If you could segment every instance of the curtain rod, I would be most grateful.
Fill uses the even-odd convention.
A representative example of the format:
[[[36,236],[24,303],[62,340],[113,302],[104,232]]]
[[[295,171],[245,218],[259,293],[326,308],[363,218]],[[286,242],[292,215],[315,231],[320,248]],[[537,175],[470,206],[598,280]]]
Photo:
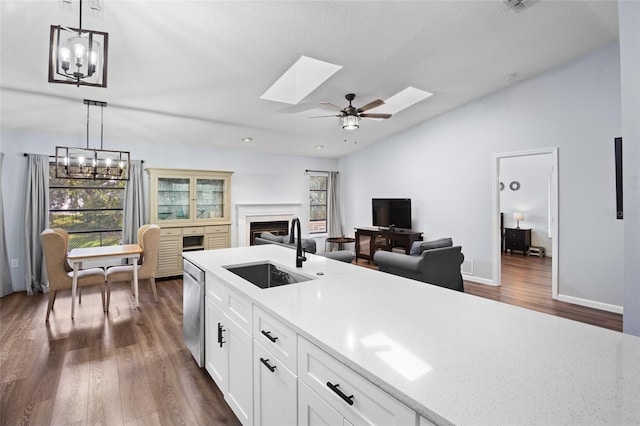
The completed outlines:
[[[23,153],[23,156],[26,157],[30,154],[28,153]],[[144,160],[141,160],[141,163],[144,163]],[[53,155],[49,155],[49,157],[53,157]]]
[[[329,173],[331,172],[340,173],[337,171],[332,171],[322,170],[318,170],[306,169],[305,171],[306,173],[313,172]]]

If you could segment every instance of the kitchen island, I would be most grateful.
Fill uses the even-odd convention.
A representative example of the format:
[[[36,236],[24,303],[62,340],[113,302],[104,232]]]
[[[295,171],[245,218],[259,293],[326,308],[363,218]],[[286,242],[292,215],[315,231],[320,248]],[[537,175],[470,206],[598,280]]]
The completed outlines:
[[[585,324],[552,316],[309,254],[302,268],[295,268],[295,251],[274,245],[248,247],[184,253],[184,257],[205,271],[207,298],[216,298],[216,288],[223,288],[229,296],[228,311],[219,310],[216,333],[207,332],[208,340],[217,335],[217,341],[207,343],[205,357],[212,356],[211,351],[235,336],[223,334],[230,330],[238,335],[236,322],[254,323],[263,317],[294,334],[288,341],[297,346],[282,355],[260,356],[263,365],[283,360],[283,366],[276,371],[288,371],[296,378],[297,423],[304,424],[310,419],[303,412],[302,400],[321,391],[308,379],[324,374],[324,369],[309,373],[313,368],[334,362],[345,367],[346,383],[332,393],[341,397],[326,402],[349,421],[353,410],[358,409],[359,395],[351,396],[347,385],[364,378],[372,393],[380,392],[410,409],[414,416],[404,417],[397,424],[515,425],[524,424],[610,424],[621,425],[640,424],[640,338]],[[265,289],[261,289],[224,268],[267,261],[307,276],[308,281]],[[232,408],[242,399],[251,396],[253,402],[234,410],[243,423],[260,424],[264,414],[259,401],[260,363],[255,361],[244,383],[254,383],[255,389],[239,389],[232,379],[228,395],[223,391]],[[253,331],[253,351],[257,354],[263,350],[259,332]],[[253,356],[251,346],[244,346],[245,355],[234,343],[235,357]],[[206,328],[216,327],[207,307]],[[321,358],[322,363],[311,356],[317,349]],[[239,312],[244,312],[242,321],[233,318]],[[299,353],[287,360],[293,350]],[[214,359],[211,371],[217,372]],[[261,333],[273,339],[269,331]]]

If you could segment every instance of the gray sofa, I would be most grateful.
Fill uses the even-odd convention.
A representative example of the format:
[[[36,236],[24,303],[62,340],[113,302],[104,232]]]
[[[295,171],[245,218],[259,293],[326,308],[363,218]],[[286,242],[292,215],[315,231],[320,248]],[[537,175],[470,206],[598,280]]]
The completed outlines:
[[[254,238],[254,242],[256,245],[269,244],[274,244],[293,249],[296,249],[296,244],[289,242],[289,235],[279,236],[268,232],[264,232]],[[320,253],[317,255],[349,263],[353,261],[354,256],[353,252],[346,250],[341,250],[332,252]],[[302,248],[307,253],[316,254],[316,243],[315,239],[309,238],[302,238]]]
[[[450,237],[426,242],[419,241],[414,243],[410,255],[384,251],[377,251],[374,255],[374,261],[378,266],[379,270],[388,273],[459,291],[464,291],[464,287],[460,268],[465,256],[461,251],[461,246],[454,246]]]

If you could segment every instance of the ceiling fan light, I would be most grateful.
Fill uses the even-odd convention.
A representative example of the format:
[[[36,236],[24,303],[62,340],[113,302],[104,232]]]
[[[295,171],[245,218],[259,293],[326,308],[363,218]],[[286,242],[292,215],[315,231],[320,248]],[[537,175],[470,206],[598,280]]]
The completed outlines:
[[[347,115],[342,118],[343,122],[342,125],[343,129],[348,130],[354,130],[358,128],[359,128],[358,119],[358,117],[354,115]]]

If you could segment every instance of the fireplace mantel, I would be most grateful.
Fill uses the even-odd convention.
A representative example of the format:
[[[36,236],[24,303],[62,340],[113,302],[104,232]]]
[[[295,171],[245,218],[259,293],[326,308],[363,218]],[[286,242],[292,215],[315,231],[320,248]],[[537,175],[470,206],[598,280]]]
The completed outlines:
[[[253,222],[278,221],[287,220],[289,224],[294,217],[300,217],[301,209],[301,203],[279,203],[275,204],[236,204],[236,221],[238,232],[238,246],[242,247],[250,245],[250,224]]]

